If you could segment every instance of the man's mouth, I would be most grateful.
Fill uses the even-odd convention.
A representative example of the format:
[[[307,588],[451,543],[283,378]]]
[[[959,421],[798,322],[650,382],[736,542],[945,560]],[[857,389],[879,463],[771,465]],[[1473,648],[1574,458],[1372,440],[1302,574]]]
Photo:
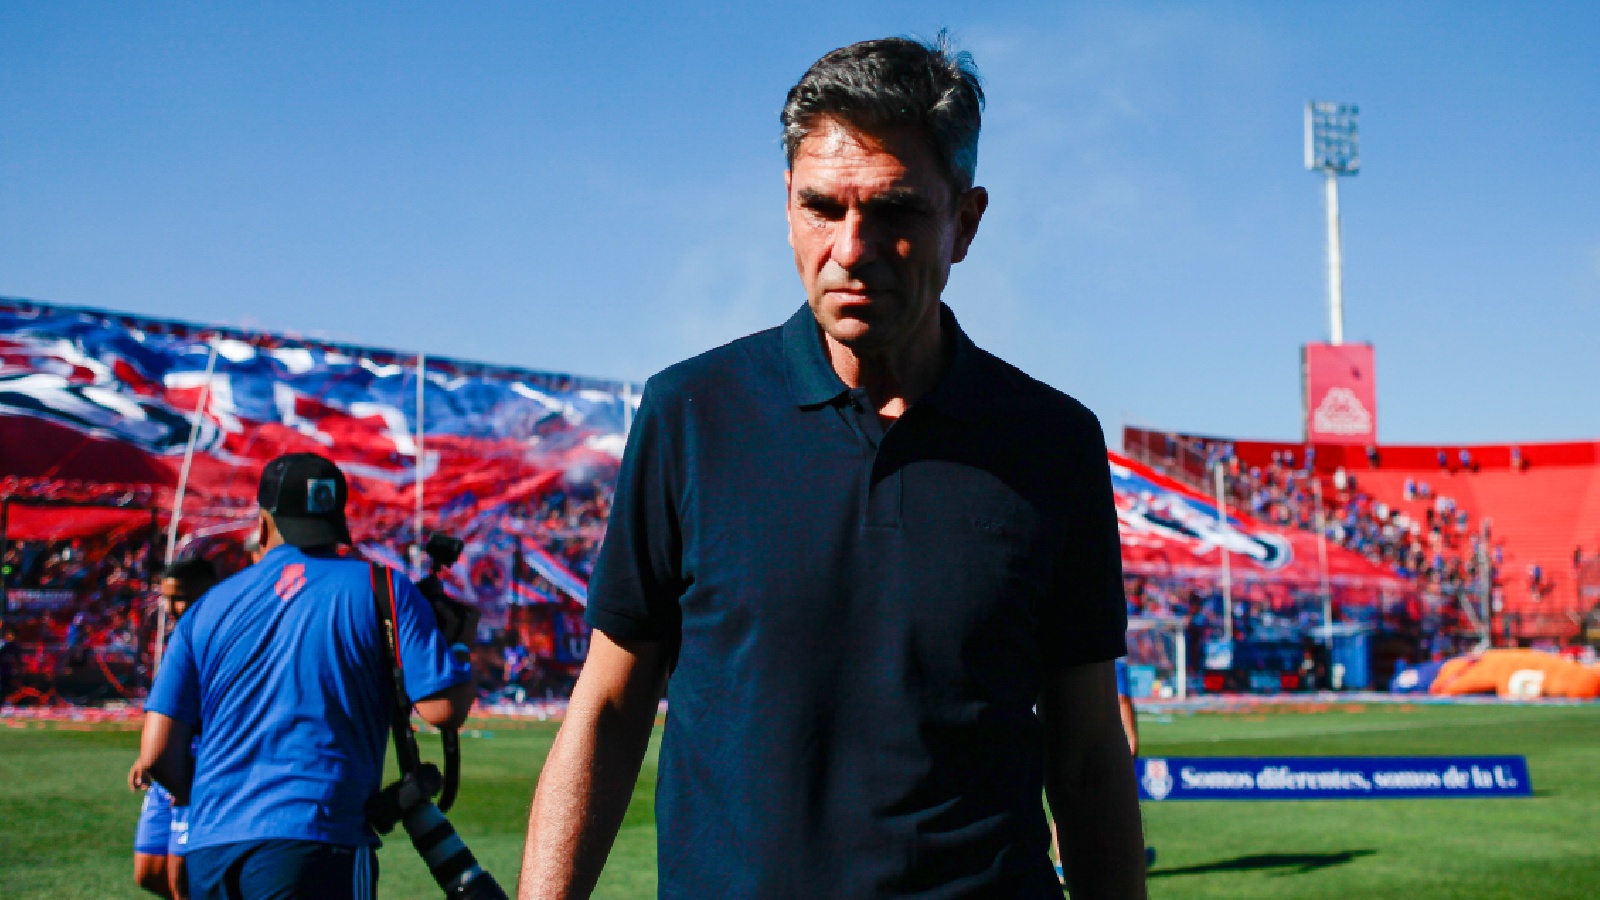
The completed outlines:
[[[874,302],[882,300],[894,292],[888,289],[860,288],[842,288],[825,291],[826,295],[842,307],[869,305]]]

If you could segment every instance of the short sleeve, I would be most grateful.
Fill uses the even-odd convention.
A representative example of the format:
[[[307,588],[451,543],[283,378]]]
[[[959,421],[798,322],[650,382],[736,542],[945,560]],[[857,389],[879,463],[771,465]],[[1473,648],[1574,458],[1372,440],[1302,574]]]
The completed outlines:
[[[674,469],[673,429],[669,427],[662,394],[653,381],[646,388],[628,438],[606,535],[591,580],[586,618],[591,626],[614,638],[676,642],[680,636],[681,613],[677,603],[684,589],[682,574],[682,536],[678,514],[679,473]]]
[[[180,621],[166,644],[157,674],[145,704],[145,709],[185,723],[195,729],[200,729],[200,682],[193,649],[192,624],[196,617],[190,616]]]
[[[1106,449],[1098,420],[1084,409],[1071,438],[1081,452],[1074,454],[1074,469],[1066,514],[1065,541],[1041,615],[1046,641],[1044,657],[1049,668],[1113,660],[1126,654],[1127,613],[1122,578],[1120,537]]]
[[[457,662],[438,627],[431,607],[412,582],[398,573],[391,573],[395,594],[395,612],[401,659],[407,695],[413,700],[426,698],[470,679],[471,675],[470,661]]]

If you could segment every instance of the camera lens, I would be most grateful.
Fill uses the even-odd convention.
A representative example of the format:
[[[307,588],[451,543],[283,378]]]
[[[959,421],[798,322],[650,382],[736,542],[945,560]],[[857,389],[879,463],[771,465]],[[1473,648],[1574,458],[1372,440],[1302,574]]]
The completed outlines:
[[[482,868],[445,816],[432,803],[424,803],[404,815],[403,824],[415,848],[423,858],[435,880],[449,897],[470,898],[477,900],[508,900],[507,896],[494,879]]]

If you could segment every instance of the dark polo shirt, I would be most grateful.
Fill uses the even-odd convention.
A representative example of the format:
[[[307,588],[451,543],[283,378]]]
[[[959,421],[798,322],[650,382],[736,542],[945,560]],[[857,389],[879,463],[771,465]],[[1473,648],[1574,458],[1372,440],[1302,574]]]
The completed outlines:
[[[942,310],[952,347],[947,370],[934,390],[885,431],[863,390],[849,390],[830,368],[810,308],[803,307],[786,323],[676,365],[650,379],[631,432],[606,539],[590,587],[589,622],[615,639],[655,639],[678,646],[656,795],[661,896],[675,898],[1058,897],[1041,800],[1044,746],[1035,708],[1044,678],[1056,667],[1109,660],[1124,654],[1125,618],[1117,527],[1103,438],[1096,418],[1080,404],[976,347]]]

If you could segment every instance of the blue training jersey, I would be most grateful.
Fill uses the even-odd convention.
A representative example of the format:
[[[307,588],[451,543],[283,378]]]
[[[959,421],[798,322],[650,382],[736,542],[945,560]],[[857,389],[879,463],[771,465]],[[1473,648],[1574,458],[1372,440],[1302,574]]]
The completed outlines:
[[[1115,661],[1116,687],[1119,697],[1131,697],[1128,665],[1124,659],[1119,658]]]
[[[287,545],[274,548],[259,563],[218,584],[182,618],[174,632],[145,708],[187,723],[200,732],[189,820],[189,850],[227,843],[276,839],[312,840],[347,845],[375,844],[378,838],[366,824],[363,806],[380,785],[390,718],[383,661],[368,564],[357,557],[307,552]],[[395,573],[397,628],[407,694],[414,699],[425,698],[469,679],[470,664],[455,662],[427,603],[409,579]]]

